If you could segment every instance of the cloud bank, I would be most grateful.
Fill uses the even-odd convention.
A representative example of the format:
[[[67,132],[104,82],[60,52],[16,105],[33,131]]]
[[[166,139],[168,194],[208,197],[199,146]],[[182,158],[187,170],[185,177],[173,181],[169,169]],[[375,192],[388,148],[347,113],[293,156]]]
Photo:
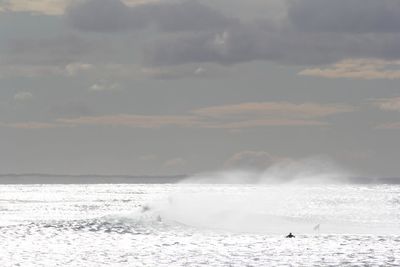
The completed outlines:
[[[178,0],[174,1],[138,1],[102,0],[86,0],[82,1],[60,1],[64,4],[57,4],[63,11],[53,13],[61,14],[63,19],[75,34],[52,38],[11,40],[10,45],[11,49],[6,63],[10,66],[21,64],[34,64],[43,69],[48,65],[57,66],[69,73],[76,73],[72,64],[80,61],[94,69],[107,54],[108,65],[139,65],[146,69],[172,68],[181,65],[199,65],[211,63],[226,66],[254,61],[268,61],[286,65],[300,65],[308,67],[299,74],[329,78],[382,79],[399,79],[399,70],[391,70],[389,65],[400,59],[400,3],[396,0],[340,0],[336,1],[322,0],[286,0],[283,5],[285,12],[277,18],[272,16],[258,17],[244,20],[226,11],[223,7],[229,4],[210,5],[203,1]],[[3,5],[3,10],[19,11],[19,8],[7,8],[7,6],[45,6],[51,10],[52,6],[49,2],[36,0],[30,5],[21,0],[10,0],[7,5]],[[134,50],[136,57],[122,60],[112,54],[130,55]],[[116,46],[111,39],[119,39],[124,45]],[[388,62],[385,69],[375,64],[383,61]],[[365,61],[369,61],[370,67],[365,69]]]
[[[15,127],[14,123],[13,125],[4,124],[3,126],[18,128],[50,128],[49,126],[57,127],[96,126],[103,126],[144,128],[148,128],[152,129],[164,127],[196,128],[217,129],[241,129],[272,126],[324,126],[329,125],[328,117],[356,111],[354,107],[343,104],[328,104],[306,103],[300,104],[285,102],[262,102],[258,103],[245,103],[234,105],[225,105],[192,110],[185,114],[171,115],[149,115],[123,114],[59,118],[54,123],[48,122],[40,126],[47,126],[45,127]]]
[[[143,52],[144,63],[153,66],[160,66],[210,62],[225,65],[260,60],[267,60],[287,64],[297,64],[308,65],[333,63],[348,58],[363,58],[398,59],[400,55],[399,37],[400,23],[400,4],[395,0],[353,0],[327,1],[305,0],[287,1],[287,15],[278,21],[266,18],[252,21],[242,21],[228,16],[198,1],[159,2],[130,7],[121,2],[103,0],[99,1],[87,1],[70,9],[66,16],[74,28],[84,31],[103,32],[116,32],[151,28],[155,28],[159,36],[156,41],[149,44]]]
[[[373,59],[349,59],[347,60],[343,60],[325,68],[312,68],[306,69],[300,72],[299,71],[299,75],[320,77],[327,78],[339,78],[362,79],[370,80],[375,79],[388,79],[392,80],[396,79],[400,79],[400,61],[392,61]]]

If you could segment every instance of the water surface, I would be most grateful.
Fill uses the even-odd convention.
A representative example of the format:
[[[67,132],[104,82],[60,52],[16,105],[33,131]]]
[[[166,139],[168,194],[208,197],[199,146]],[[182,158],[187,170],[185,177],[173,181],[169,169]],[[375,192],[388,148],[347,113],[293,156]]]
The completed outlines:
[[[357,185],[271,186],[237,185],[148,185],[119,184],[111,185],[0,185],[0,266],[247,266],[352,266],[356,265],[375,266],[400,266],[400,187],[392,185],[361,186]],[[296,239],[282,238],[290,231],[294,232]]]

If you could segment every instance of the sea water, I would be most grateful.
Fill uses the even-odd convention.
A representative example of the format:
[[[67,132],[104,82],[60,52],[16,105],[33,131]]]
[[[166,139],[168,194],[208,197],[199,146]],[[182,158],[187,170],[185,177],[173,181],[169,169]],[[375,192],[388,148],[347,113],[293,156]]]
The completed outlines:
[[[400,266],[400,186],[391,185],[223,185],[169,184],[165,185],[115,184],[99,185],[0,185],[0,266],[347,266]],[[284,238],[291,231],[297,238]]]

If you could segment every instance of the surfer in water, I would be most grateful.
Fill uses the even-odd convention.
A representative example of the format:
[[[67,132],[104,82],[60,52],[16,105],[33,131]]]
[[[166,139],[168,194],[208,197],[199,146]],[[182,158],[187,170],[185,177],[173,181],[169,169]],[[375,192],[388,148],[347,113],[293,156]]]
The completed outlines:
[[[295,237],[290,231],[289,235],[286,236],[286,238],[295,238]]]
[[[141,209],[141,212],[144,213],[150,210],[151,209],[149,205],[143,205]]]

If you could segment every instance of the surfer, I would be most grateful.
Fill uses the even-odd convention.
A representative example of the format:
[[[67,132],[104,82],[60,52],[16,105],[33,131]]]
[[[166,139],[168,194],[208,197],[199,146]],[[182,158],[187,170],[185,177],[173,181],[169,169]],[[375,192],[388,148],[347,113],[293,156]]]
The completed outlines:
[[[289,235],[286,236],[286,238],[295,238],[295,237],[290,231]]]
[[[151,208],[147,205],[143,205],[141,211],[143,213],[144,213],[150,210]]]

